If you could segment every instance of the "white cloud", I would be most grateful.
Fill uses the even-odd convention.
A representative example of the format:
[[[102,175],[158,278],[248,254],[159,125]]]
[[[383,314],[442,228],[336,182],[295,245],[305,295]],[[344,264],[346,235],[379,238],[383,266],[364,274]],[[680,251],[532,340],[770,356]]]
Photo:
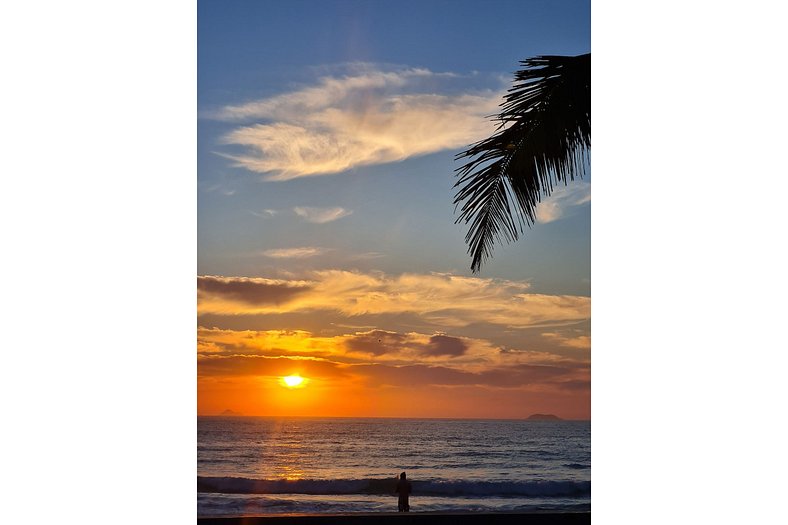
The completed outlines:
[[[387,256],[383,253],[379,252],[365,252],[351,256],[351,259],[358,260],[368,260],[382,258]]]
[[[213,184],[209,185],[203,182],[198,183],[198,188],[202,191],[207,193],[211,193],[218,192],[226,196],[231,196],[235,194],[236,190],[228,187],[222,184]]]
[[[433,73],[425,69],[406,69],[395,72],[387,72],[372,70],[363,70],[342,78],[326,77],[321,78],[317,86],[305,88],[291,93],[287,93],[235,106],[227,106],[213,115],[217,119],[229,121],[244,121],[258,119],[280,119],[285,120],[292,117],[289,113],[294,110],[305,112],[321,110],[345,102],[349,95],[365,90],[403,87],[413,78],[432,76]]]
[[[308,222],[321,224],[331,222],[348,215],[352,214],[352,210],[347,210],[340,207],[325,208],[305,207],[296,207],[292,209],[297,215],[303,218]]]
[[[591,187],[590,183],[581,181],[569,182],[567,186],[560,186],[555,189],[550,196],[541,201],[537,206],[536,211],[536,217],[538,222],[543,223],[550,223],[563,217],[568,213],[570,208],[584,204],[591,200]]]
[[[279,212],[278,210],[270,209],[265,209],[260,212],[250,211],[253,215],[258,216],[256,217],[267,218],[272,217],[280,213]]]
[[[393,72],[367,70],[351,76],[322,78],[317,86],[241,105],[224,107],[215,117],[231,121],[266,121],[237,128],[223,137],[224,144],[246,146],[246,153],[221,155],[233,160],[236,166],[267,175],[267,180],[282,180],[335,173],[361,166],[398,161],[446,149],[461,148],[493,133],[496,127],[486,117],[497,112],[502,93],[496,92],[451,95],[435,94],[435,80],[451,77],[421,69],[407,69]]]
[[[325,252],[324,248],[312,247],[297,247],[293,248],[272,249],[262,252],[265,256],[273,258],[306,258],[319,255]]]

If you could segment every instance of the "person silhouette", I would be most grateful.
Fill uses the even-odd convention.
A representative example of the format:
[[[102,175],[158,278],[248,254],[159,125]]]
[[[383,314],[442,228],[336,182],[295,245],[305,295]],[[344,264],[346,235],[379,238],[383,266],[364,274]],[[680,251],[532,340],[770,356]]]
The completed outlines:
[[[412,490],[411,483],[406,478],[406,473],[402,471],[394,493],[399,493],[398,506],[398,512],[409,512],[409,496]]]

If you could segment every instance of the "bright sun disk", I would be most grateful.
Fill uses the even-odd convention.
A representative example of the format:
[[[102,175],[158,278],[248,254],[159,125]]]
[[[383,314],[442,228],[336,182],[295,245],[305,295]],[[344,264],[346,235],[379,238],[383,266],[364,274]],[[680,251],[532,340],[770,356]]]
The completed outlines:
[[[293,388],[301,386],[305,379],[297,375],[289,375],[291,376],[286,376],[282,378],[283,383],[288,387]]]

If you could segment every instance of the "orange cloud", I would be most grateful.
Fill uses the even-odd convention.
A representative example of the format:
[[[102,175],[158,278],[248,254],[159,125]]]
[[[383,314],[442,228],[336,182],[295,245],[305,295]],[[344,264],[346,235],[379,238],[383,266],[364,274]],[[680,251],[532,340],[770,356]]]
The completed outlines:
[[[206,356],[219,353],[230,354],[258,355],[278,357],[286,356],[328,358],[347,363],[363,362],[371,360],[405,363],[443,361],[450,357],[456,365],[493,361],[500,352],[495,346],[483,340],[455,337],[439,333],[434,334],[402,333],[378,330],[326,337],[316,336],[305,331],[285,331],[281,330],[259,331],[246,330],[240,331],[201,327],[198,330],[198,354]]]
[[[458,276],[447,274],[407,274],[391,276],[380,273],[364,273],[335,270],[313,272],[310,280],[291,281],[227,277],[199,277],[198,282],[198,308],[200,314],[264,314],[329,310],[349,316],[369,314],[415,314],[439,328],[460,327],[482,322],[520,328],[532,326],[564,324],[590,319],[590,298],[581,296],[561,296],[526,293],[530,285],[526,282]]]
[[[277,377],[294,374],[298,374],[311,378],[336,378],[346,376],[343,365],[325,360],[304,358],[286,357],[271,357],[256,355],[231,355],[227,356],[209,355],[198,358],[198,375],[217,376],[233,376],[237,375],[268,376]]]
[[[362,380],[370,387],[390,386],[445,385],[476,385],[500,388],[510,388],[541,384],[559,387],[565,383],[571,383],[571,388],[576,388],[578,382],[588,381],[588,366],[570,362],[562,365],[533,365],[525,364],[503,367],[498,366],[476,371],[447,366],[423,364],[395,365],[377,363],[359,364],[339,363],[321,359],[286,357],[271,357],[256,355],[209,355],[198,358],[198,377],[264,376],[276,378],[297,373],[312,380],[324,380],[353,379]]]
[[[202,413],[217,413],[227,408],[251,415],[374,415],[440,417],[522,417],[513,414],[527,406],[543,407],[530,412],[546,411],[546,406],[561,406],[562,413],[568,417],[587,417],[587,403],[590,393],[590,363],[586,360],[570,359],[546,352],[503,350],[486,341],[439,334],[402,333],[377,329],[329,337],[319,337],[304,331],[236,331],[201,327],[198,332],[198,410]],[[280,386],[280,377],[296,374],[309,379],[309,386],[295,393]],[[497,398],[499,391],[506,391],[505,398]]]
[[[584,334],[580,335],[568,336],[553,332],[547,332],[540,334],[544,337],[552,340],[562,346],[581,349],[591,349],[591,340],[589,335]]]
[[[499,348],[491,342],[479,339],[463,338],[442,334],[401,333],[376,329],[365,332],[324,337],[317,336],[305,331],[285,331],[281,330],[261,331],[244,330],[240,331],[200,327],[198,331],[198,354],[201,359],[217,359],[231,357],[265,357],[269,359],[289,359],[333,362],[340,367],[353,366],[361,364],[385,364],[389,366],[417,365],[431,367],[438,365],[474,374],[482,374],[491,369],[498,368],[538,367],[575,369],[588,367],[588,361],[573,359],[543,351],[525,351]]]

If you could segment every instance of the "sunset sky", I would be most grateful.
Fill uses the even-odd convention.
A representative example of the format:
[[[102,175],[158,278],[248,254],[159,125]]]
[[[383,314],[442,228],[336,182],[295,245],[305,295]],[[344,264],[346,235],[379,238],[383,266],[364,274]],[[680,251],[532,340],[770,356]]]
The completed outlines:
[[[434,95],[432,111],[462,95],[481,97],[505,90],[521,58],[542,53],[574,54],[589,51],[589,7],[581,2],[374,2],[350,4],[219,1],[5,2],[0,7],[4,60],[3,232],[4,408],[4,492],[15,503],[4,508],[5,521],[29,521],[31,508],[53,522],[71,514],[81,519],[194,523],[197,425],[194,413],[213,414],[229,409],[248,414],[511,417],[549,411],[564,417],[589,417],[589,208],[593,209],[593,409],[594,511],[600,523],[629,523],[646,508],[652,521],[768,522],[783,511],[785,365],[785,241],[784,123],[788,114],[784,62],[785,8],[779,2],[593,2],[594,207],[579,183],[566,188],[580,193],[546,208],[561,217],[538,224],[513,246],[499,247],[480,275],[470,274],[461,225],[453,225],[453,157],[465,144],[389,161],[418,147],[360,131],[343,135],[381,147],[334,157],[358,162],[344,171],[268,182],[285,171],[256,172],[242,165],[277,166],[295,140],[264,150],[237,144],[255,124],[275,125],[306,138],[316,129],[339,141],[343,114],[383,117],[404,94]],[[343,90],[287,114],[283,96],[327,86],[375,71],[382,86],[337,102]],[[67,489],[40,492],[43,472],[68,472]],[[278,378],[298,372],[310,377],[304,388],[286,389]],[[254,111],[270,116],[239,119],[239,108],[265,99]],[[459,115],[450,119],[459,142],[466,121]],[[460,109],[480,111],[480,98],[466,98]],[[193,294],[196,250],[201,297]],[[727,74],[741,63],[758,75]],[[671,504],[653,504],[671,486]],[[128,505],[129,495],[142,495],[145,504]]]
[[[497,110],[520,60],[539,54],[575,55],[590,52],[590,5],[584,1],[400,2],[235,1],[199,0],[198,19],[198,413],[206,416],[229,410],[247,415],[274,415],[517,418],[547,412],[569,419],[590,419],[590,177],[559,188],[539,205],[536,225],[514,244],[499,247],[479,274],[472,274],[464,240],[466,226],[454,223],[454,155],[496,129],[486,117]],[[289,374],[307,379],[295,389],[281,382]]]

